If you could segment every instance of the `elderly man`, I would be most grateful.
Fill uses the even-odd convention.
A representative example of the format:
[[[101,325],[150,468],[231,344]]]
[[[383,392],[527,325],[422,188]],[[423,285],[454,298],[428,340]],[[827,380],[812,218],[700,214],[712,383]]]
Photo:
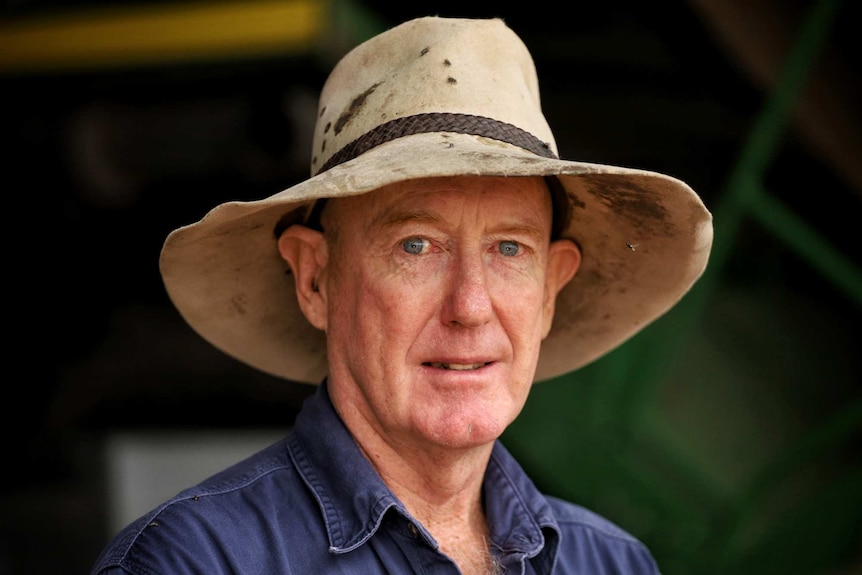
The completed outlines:
[[[495,574],[655,574],[659,571],[648,550],[631,535],[586,509],[540,493],[497,439],[523,408],[533,382],[575,370],[617,346],[675,304],[704,270],[711,243],[711,217],[696,194],[680,180],[651,172],[561,160],[541,111],[535,70],[527,48],[502,21],[434,18],[406,22],[356,47],[335,67],[322,91],[314,140],[311,178],[264,200],[220,205],[200,221],[171,233],[162,251],[161,272],[172,300],[193,329],[223,351],[259,369],[290,380],[320,385],[301,410],[291,436],[171,499],[125,529],[104,549],[93,574],[288,573],[315,574],[432,573]]]

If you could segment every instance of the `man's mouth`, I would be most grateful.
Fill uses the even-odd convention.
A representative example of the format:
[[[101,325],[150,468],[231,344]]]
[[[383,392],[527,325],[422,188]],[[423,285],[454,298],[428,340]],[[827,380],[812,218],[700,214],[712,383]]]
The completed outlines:
[[[450,370],[466,371],[471,370],[475,370],[485,366],[487,362],[482,362],[466,364],[450,363],[434,362],[430,362],[426,365],[430,365],[432,367]]]

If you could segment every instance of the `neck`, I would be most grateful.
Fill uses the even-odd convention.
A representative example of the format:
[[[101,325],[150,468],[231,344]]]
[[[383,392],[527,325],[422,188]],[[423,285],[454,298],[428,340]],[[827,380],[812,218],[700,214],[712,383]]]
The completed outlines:
[[[402,478],[398,479],[377,467],[383,478],[412,515],[432,534],[443,552],[456,564],[464,575],[492,575],[497,572],[495,568],[496,563],[491,552],[488,526],[482,503],[481,483],[484,473],[469,477],[458,487],[459,482],[463,480],[460,473],[454,472],[442,482],[438,470],[409,485]]]
[[[493,575],[498,571],[489,544],[489,532],[482,502],[482,484],[491,446],[478,452],[475,448],[457,458],[450,456],[444,458],[431,456],[421,450],[412,451],[410,459],[383,456],[388,450],[369,450],[360,442],[361,447],[387,485],[417,520],[428,530],[438,543],[442,552],[455,562],[463,575]]]
[[[485,524],[482,502],[482,484],[493,444],[456,450],[420,445],[394,447],[376,435],[361,437],[355,436],[360,447],[383,480],[413,515],[432,531],[434,526],[449,526],[465,529],[474,529]]]
[[[489,533],[482,501],[482,486],[493,443],[463,448],[436,445],[428,441],[398,441],[383,436],[361,418],[352,417],[355,413],[339,413],[364,454],[387,485],[404,505],[408,512],[420,522],[437,541],[442,551],[454,561],[464,575],[487,575],[495,573],[494,562],[489,546]]]

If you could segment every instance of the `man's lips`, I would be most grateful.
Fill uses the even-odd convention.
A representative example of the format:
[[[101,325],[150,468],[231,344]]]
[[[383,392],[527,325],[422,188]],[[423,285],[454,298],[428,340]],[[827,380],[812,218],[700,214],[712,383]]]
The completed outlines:
[[[487,362],[463,363],[431,362],[427,362],[423,365],[427,365],[436,368],[451,370],[464,371],[476,370],[483,367],[489,363]]]

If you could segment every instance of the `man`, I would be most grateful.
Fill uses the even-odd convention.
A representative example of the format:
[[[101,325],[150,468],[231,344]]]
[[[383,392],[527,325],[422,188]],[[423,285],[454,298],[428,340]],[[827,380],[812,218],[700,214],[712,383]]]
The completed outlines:
[[[521,411],[533,382],[570,372],[614,348],[674,305],[703,271],[712,241],[711,217],[696,194],[683,182],[651,172],[561,160],[541,110],[535,69],[527,48],[502,21],[435,18],[411,20],[356,47],[336,66],[321,92],[310,179],[261,201],[221,204],[200,221],[170,234],[162,251],[161,272],[172,300],[193,329],[223,351],[265,372],[320,386],[303,407],[288,438],[184,492],[126,528],[103,552],[92,573],[179,574],[271,573],[332,574],[417,573],[639,574],[659,572],[648,550],[628,533],[581,507],[541,494],[497,439]]]

